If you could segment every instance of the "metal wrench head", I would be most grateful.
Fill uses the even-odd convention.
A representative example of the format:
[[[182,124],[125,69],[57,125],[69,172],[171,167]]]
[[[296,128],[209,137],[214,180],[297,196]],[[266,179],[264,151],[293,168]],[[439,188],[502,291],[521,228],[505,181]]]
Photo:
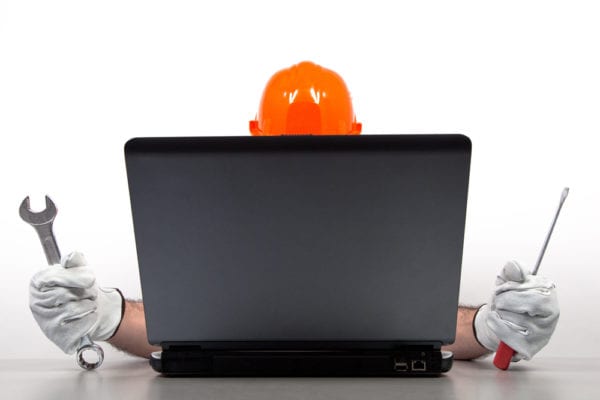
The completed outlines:
[[[57,209],[55,205],[51,199],[46,195],[45,197],[46,207],[43,211],[37,212],[33,212],[30,207],[30,201],[28,195],[22,202],[19,209],[19,214],[23,220],[31,225],[43,225],[52,223],[57,214]]]

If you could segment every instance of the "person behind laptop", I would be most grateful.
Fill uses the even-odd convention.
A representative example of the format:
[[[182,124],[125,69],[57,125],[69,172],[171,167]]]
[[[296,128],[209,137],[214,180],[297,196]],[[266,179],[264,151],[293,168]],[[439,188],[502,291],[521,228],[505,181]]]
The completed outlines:
[[[94,274],[81,253],[74,252],[62,258],[61,265],[46,266],[32,277],[29,289],[30,307],[35,319],[46,336],[67,354],[75,353],[81,337],[87,334],[93,341],[107,341],[114,346],[131,354],[148,358],[151,352],[161,349],[148,343],[143,305],[141,301],[126,300],[118,289],[99,287]],[[556,327],[559,315],[559,307],[554,283],[545,277],[532,275],[514,260],[506,264],[497,277],[490,302],[479,307],[458,306],[456,341],[443,349],[453,351],[455,359],[474,359],[495,351],[501,340],[516,351],[513,361],[529,360],[547,344]],[[363,127],[356,120],[348,90],[342,78],[335,72],[310,62],[303,62],[275,73],[265,88],[256,120],[250,121],[250,130],[253,135],[318,134],[359,135]]]

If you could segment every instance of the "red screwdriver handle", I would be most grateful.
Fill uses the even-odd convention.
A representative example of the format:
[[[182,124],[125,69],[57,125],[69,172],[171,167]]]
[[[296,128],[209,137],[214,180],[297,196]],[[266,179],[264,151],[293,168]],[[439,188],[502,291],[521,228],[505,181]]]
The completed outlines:
[[[510,346],[501,341],[498,347],[493,363],[497,368],[503,370],[507,370],[511,361],[512,357],[514,356],[515,352]]]

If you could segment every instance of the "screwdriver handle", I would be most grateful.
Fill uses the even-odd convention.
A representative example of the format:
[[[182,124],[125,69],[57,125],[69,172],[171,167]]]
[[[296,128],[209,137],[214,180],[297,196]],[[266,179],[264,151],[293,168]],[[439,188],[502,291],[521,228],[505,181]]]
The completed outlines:
[[[512,348],[505,343],[501,341],[498,347],[494,358],[493,363],[497,368],[503,370],[507,370],[511,361],[512,357],[514,356],[515,352]]]

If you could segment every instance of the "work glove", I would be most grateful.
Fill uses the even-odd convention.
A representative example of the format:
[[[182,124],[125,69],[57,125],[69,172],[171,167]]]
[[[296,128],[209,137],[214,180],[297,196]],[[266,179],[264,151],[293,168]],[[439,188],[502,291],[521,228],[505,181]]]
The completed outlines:
[[[496,287],[490,303],[479,308],[474,320],[474,326],[476,338],[484,347],[493,352],[497,350],[500,340],[512,348],[516,352],[511,361],[529,360],[547,344],[555,329],[559,316],[559,307],[554,283],[546,278],[528,273],[514,260],[506,264],[496,280]]]
[[[86,266],[85,257],[81,253],[75,252],[62,258],[61,263],[43,268],[32,277],[29,288],[30,302],[30,308],[36,321],[46,336],[68,355],[75,352],[79,346],[81,338],[87,334],[92,340],[101,341],[110,338],[116,331],[122,318],[124,300],[121,294],[117,289],[109,288],[98,288],[92,268]]]

